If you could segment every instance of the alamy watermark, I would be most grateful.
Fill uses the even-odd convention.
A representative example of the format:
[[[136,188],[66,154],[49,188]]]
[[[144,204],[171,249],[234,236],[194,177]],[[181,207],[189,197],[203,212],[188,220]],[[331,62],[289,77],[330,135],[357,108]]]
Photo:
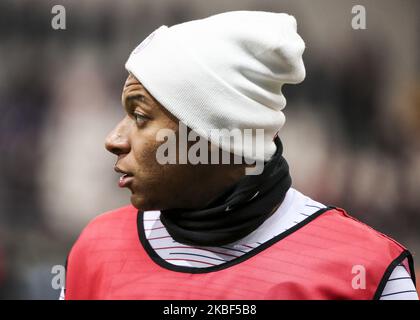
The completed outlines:
[[[53,276],[51,281],[51,285],[54,290],[57,290],[65,288],[65,276],[66,270],[64,266],[62,265],[54,265],[51,270],[51,274],[55,275]]]
[[[158,148],[156,154],[156,158],[159,164],[163,165],[170,164],[232,164],[232,159],[234,164],[247,164],[246,171],[246,175],[257,175],[262,173],[264,165],[265,146],[264,129],[211,129],[206,134],[206,139],[193,130],[188,131],[187,126],[179,121],[179,128],[178,132],[166,128],[159,130],[156,136],[156,141],[163,142]],[[209,146],[209,141],[213,142]]]
[[[51,10],[51,12],[53,15],[51,22],[51,27],[55,30],[65,30],[66,28],[66,10],[64,6],[62,5],[54,5]]]
[[[362,290],[366,289],[366,268],[362,265],[353,265],[351,272],[351,273],[356,275],[352,278],[352,282],[351,284],[353,289],[358,290]]]
[[[362,29],[362,30],[366,29],[366,8],[362,5],[354,5],[352,8],[351,12],[353,15],[353,17],[351,21],[351,25],[354,30],[358,30]]]

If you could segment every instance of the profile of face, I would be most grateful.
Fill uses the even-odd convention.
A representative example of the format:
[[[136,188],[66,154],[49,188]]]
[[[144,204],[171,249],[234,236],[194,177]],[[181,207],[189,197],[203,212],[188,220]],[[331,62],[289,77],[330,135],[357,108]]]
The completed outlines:
[[[163,142],[156,138],[158,133],[162,129],[169,129],[179,134],[179,121],[160,104],[131,73],[124,84],[122,95],[122,104],[126,113],[124,117],[108,135],[105,142],[106,149],[116,155],[117,159],[114,170],[121,174],[119,185],[131,189],[131,203],[137,208],[145,211],[150,210],[159,210],[179,208],[193,209],[203,207],[225,189],[237,181],[244,175],[244,165],[226,164],[160,164],[155,156],[159,147]]]

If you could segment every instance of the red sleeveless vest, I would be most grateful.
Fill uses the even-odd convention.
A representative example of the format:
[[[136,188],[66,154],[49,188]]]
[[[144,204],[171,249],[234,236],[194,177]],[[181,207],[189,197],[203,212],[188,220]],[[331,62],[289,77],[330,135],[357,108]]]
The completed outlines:
[[[223,265],[188,272],[167,263],[153,252],[144,236],[142,216],[133,206],[127,206],[98,216],[84,230],[70,252],[67,263],[66,286],[66,299],[252,299],[374,299],[379,297],[388,278],[395,266],[408,258],[411,275],[414,278],[411,254],[395,241],[351,217],[342,209],[330,208],[318,212],[292,228],[240,257]]]

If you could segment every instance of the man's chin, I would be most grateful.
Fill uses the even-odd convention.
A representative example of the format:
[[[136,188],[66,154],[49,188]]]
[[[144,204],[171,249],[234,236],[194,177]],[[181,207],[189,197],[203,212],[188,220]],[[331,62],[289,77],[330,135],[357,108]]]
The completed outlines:
[[[135,194],[132,194],[130,198],[131,204],[136,208],[140,210],[144,210],[144,202],[142,198]]]
[[[144,196],[133,193],[131,194],[130,200],[132,205],[139,210],[144,211],[160,210],[156,208],[158,207],[156,206],[151,204]]]

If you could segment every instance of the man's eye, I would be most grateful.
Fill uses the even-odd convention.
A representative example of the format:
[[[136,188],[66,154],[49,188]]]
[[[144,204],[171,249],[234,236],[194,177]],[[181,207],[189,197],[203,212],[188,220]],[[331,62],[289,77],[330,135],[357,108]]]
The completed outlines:
[[[147,119],[148,118],[139,113],[134,113],[133,115],[135,120],[138,125],[140,125],[144,123]]]

